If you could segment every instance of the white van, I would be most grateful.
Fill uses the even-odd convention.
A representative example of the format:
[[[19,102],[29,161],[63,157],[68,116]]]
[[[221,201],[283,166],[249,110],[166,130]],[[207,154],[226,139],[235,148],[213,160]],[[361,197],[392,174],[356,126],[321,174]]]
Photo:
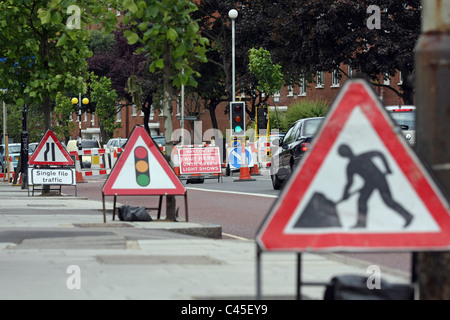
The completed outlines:
[[[386,109],[389,113],[397,125],[401,127],[403,133],[406,139],[411,146],[415,146],[415,139],[416,107],[414,106],[408,105],[406,106],[386,106]]]

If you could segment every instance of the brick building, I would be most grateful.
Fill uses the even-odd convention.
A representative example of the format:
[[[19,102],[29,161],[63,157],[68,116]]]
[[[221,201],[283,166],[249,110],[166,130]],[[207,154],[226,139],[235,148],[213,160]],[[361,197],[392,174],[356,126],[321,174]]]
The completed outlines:
[[[273,106],[276,103],[279,112],[284,112],[294,103],[304,100],[310,100],[314,101],[319,100],[327,102],[329,104],[334,100],[343,84],[347,80],[346,75],[339,79],[336,73],[318,72],[313,82],[293,87],[285,87],[278,93],[269,99],[269,106]],[[128,137],[136,125],[143,125],[144,114],[133,105],[125,104],[117,115],[117,122],[121,122],[121,128],[116,130],[114,137]],[[93,114],[85,113],[81,115],[81,130],[83,139],[95,139],[100,140],[100,130],[98,121]],[[191,120],[185,120],[185,126],[186,132],[190,133],[193,141],[194,137],[194,126],[196,126],[196,132],[201,131],[202,136],[207,130],[213,128],[208,110],[199,116],[197,120],[202,122],[195,122]],[[164,135],[164,120],[162,114],[156,108],[152,108],[149,123],[152,135]],[[385,105],[394,105],[403,104],[399,97],[391,90],[381,87],[373,87],[376,93]],[[216,116],[220,132],[224,135],[229,127],[229,114],[224,114],[228,103],[223,103],[216,108]],[[174,102],[173,112],[172,116],[173,130],[175,131],[181,127],[180,120],[181,109],[178,98],[178,103]],[[386,80],[380,75],[380,82],[400,90],[402,81],[400,72],[396,76]],[[79,128],[78,115],[74,113],[72,121],[76,121],[76,129],[72,134],[72,139],[78,136]],[[343,65],[342,70],[347,70],[350,75],[352,71]],[[206,139],[202,138],[203,142],[210,139]],[[175,135],[180,135],[178,130]],[[211,133],[205,136],[210,137]]]

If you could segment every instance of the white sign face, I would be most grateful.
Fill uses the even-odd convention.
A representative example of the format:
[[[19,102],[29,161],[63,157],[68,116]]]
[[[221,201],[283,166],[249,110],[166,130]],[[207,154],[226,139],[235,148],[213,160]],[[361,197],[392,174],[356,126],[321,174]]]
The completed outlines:
[[[54,133],[49,129],[44,136],[33,154],[29,160],[29,165],[74,165],[74,163],[70,156],[59,141]]]
[[[76,185],[76,174],[74,168],[60,169],[46,169],[28,168],[28,183],[31,185]]]
[[[333,227],[319,228],[302,227],[300,221],[302,213],[309,213],[307,207],[317,193],[325,195],[334,205],[340,223],[334,227],[336,231],[351,233],[359,233],[363,229],[365,233],[375,232],[399,232],[408,233],[412,231],[423,232],[439,232],[439,227],[424,204],[391,154],[387,151],[383,141],[379,137],[359,106],[355,106],[348,119],[316,174],[304,196],[304,201],[300,201],[284,231],[288,234],[315,233],[329,232]],[[376,184],[370,181],[364,180],[360,175],[348,176],[350,162],[349,158],[339,154],[339,146],[349,146],[354,158],[360,157],[358,164],[362,165],[365,171],[371,170],[371,176],[376,178]],[[356,209],[363,205],[367,208],[367,214],[364,218],[364,226],[356,227],[359,215]],[[349,196],[347,200],[342,200],[343,193],[349,178],[354,178],[348,192]],[[405,228],[405,219],[409,214],[414,218]],[[381,190],[381,182],[385,189]],[[360,163],[363,159],[367,163]]]
[[[221,165],[219,147],[206,147],[204,148],[179,148],[178,152],[180,167],[180,174],[196,174],[217,173],[221,173],[222,171]]]
[[[162,167],[158,160],[154,157],[152,152],[151,152],[142,137],[138,137],[132,153],[123,164],[121,174],[116,179],[111,189],[175,189],[175,185]],[[149,179],[148,179],[149,183],[144,184],[146,185],[139,184],[136,174],[136,170],[137,161],[135,155],[135,151],[140,146],[148,156],[147,162]],[[120,157],[124,157],[123,153]]]

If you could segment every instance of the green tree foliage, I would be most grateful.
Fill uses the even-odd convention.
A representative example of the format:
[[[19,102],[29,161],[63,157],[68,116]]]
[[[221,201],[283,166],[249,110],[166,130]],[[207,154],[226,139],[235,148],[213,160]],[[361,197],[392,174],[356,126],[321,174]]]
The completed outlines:
[[[328,111],[328,107],[327,103],[319,100],[315,101],[308,100],[304,100],[290,105],[286,113],[282,113],[278,112],[278,118],[279,124],[277,121],[277,116],[275,111],[270,112],[269,118],[270,122],[270,128],[275,129],[279,127],[280,132],[286,132],[292,124],[296,121],[300,119],[314,117],[321,117],[325,116]]]
[[[0,97],[8,102],[21,106],[23,103],[41,105],[45,118],[45,128],[51,128],[51,100],[56,98],[57,92],[86,92],[87,69],[86,58],[92,55],[87,46],[89,34],[82,28],[93,23],[105,25],[109,30],[115,23],[116,15],[108,10],[107,4],[116,1],[94,0],[80,0],[75,3],[80,9],[79,21],[80,28],[68,28],[67,23],[73,16],[73,12],[66,13],[68,8],[74,2],[67,0],[6,0],[0,2],[0,57],[5,59],[0,62],[0,87],[9,89]]]
[[[270,52],[262,48],[258,49],[253,48],[249,50],[249,69],[252,74],[258,79],[258,83],[257,88],[260,92],[270,96],[280,90],[283,86],[283,74],[281,70],[281,65],[273,63],[271,57]]]
[[[58,91],[55,101],[54,114],[54,120],[53,120],[56,125],[52,129],[60,141],[68,141],[71,131],[75,129],[75,124],[71,120],[74,110],[74,108],[70,98]]]
[[[92,102],[96,104],[95,113],[99,120],[101,129],[105,136],[101,138],[104,142],[113,137],[114,131],[121,127],[120,122],[116,123],[117,108],[116,105],[118,97],[116,91],[111,86],[111,80],[106,77],[98,77],[91,71],[90,78],[90,84],[91,94],[90,94]]]
[[[275,41],[274,52],[285,69],[295,69],[305,68],[311,75],[318,71],[332,71],[339,68],[342,63],[352,66],[353,70],[363,72],[371,78],[373,85],[382,86],[393,91],[408,104],[412,102],[413,88],[411,77],[414,73],[414,49],[421,31],[421,0],[403,0],[399,1],[385,0],[312,0],[308,1],[285,0],[274,3],[271,11],[278,13],[274,19],[274,27],[270,37]],[[381,19],[380,28],[369,29],[367,24],[371,14],[366,11],[370,5],[377,5],[381,10]],[[403,77],[403,83],[400,92],[389,85],[384,85],[380,75],[387,74],[393,76],[401,70]],[[258,2],[272,2],[267,0],[254,0]],[[341,74],[346,74],[348,70],[341,70]]]
[[[44,125],[43,126],[44,119],[41,108],[35,105],[30,105],[32,106],[28,106],[28,117],[27,115],[28,122],[28,126],[27,130],[29,135],[29,142],[39,142],[45,132]],[[7,133],[10,141],[20,142],[22,130],[22,107],[12,106],[7,105]],[[0,133],[3,134],[3,112],[0,112]],[[2,110],[1,106],[0,110]]]
[[[193,68],[198,61],[206,63],[206,47],[209,43],[208,39],[200,36],[198,23],[190,17],[193,11],[197,10],[197,6],[189,0],[153,0],[145,1],[123,0],[123,7],[128,11],[122,22],[130,25],[131,29],[123,32],[131,45],[140,42],[143,46],[142,51],[146,50],[151,58],[150,71],[155,72],[161,69],[163,76],[164,98],[164,122],[166,145],[165,154],[168,161],[170,161],[173,146],[172,137],[172,109],[173,87],[190,86],[197,86],[195,78],[201,75]],[[166,204],[167,220],[176,220],[174,196],[168,196]]]

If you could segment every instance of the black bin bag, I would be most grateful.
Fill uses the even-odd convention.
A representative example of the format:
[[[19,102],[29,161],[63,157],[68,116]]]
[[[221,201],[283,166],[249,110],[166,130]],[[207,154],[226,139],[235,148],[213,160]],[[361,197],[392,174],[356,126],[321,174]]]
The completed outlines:
[[[148,212],[147,212],[145,207],[137,207],[126,205],[122,205],[119,209],[119,213],[118,215],[120,220],[123,221],[152,221],[152,219]]]
[[[324,295],[324,300],[414,300],[414,291],[411,285],[407,284],[392,284],[382,279],[380,282],[380,289],[372,288],[374,289],[369,289],[367,285],[367,277],[356,275],[340,275],[332,278],[331,283],[326,288]]]

